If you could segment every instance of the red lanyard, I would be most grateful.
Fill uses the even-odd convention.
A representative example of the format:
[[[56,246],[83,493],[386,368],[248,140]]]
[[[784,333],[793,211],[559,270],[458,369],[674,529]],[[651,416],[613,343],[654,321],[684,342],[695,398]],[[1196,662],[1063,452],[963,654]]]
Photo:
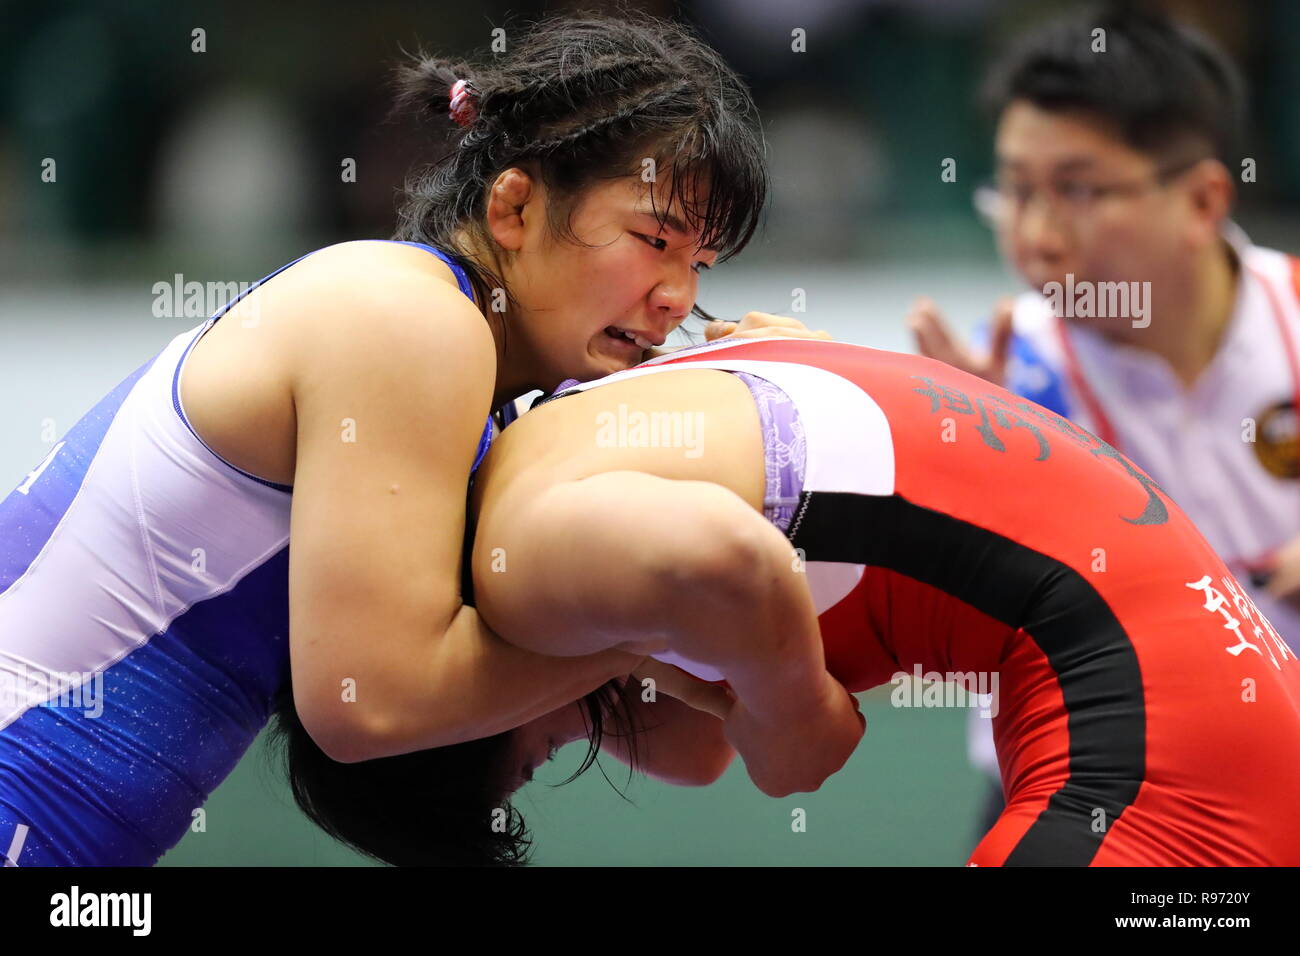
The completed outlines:
[[[1073,389],[1080,398],[1095,426],[1097,437],[1121,451],[1113,424],[1103,409],[1097,395],[1084,377],[1073,345],[1060,316],[1055,316],[1055,329],[1063,351],[1066,371]],[[1246,270],[1262,285],[1269,300],[1279,335],[1285,349],[1293,383],[1294,413],[1297,417],[1297,427],[1300,428],[1300,360],[1292,334],[1285,319],[1280,301],[1271,282],[1255,268],[1247,266]],[[1248,569],[1257,570],[1269,567],[1275,554],[1271,551],[1252,561],[1242,560]],[[1292,278],[1298,300],[1300,298],[1300,258],[1291,258]]]

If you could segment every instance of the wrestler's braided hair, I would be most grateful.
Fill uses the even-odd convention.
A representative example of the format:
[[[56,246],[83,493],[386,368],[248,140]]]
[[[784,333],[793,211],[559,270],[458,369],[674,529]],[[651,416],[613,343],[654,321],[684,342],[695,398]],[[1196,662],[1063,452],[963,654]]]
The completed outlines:
[[[680,194],[688,226],[703,231],[703,245],[716,248],[721,262],[743,250],[757,229],[770,185],[765,146],[754,103],[743,81],[690,27],[632,10],[617,14],[583,13],[555,16],[535,22],[516,36],[506,32],[506,51],[460,60],[418,52],[396,69],[397,99],[391,116],[413,112],[435,119],[437,130],[454,134],[440,158],[413,171],[404,185],[394,239],[433,244],[465,268],[486,302],[496,287],[513,303],[507,284],[487,264],[467,255],[456,235],[463,230],[472,235],[479,249],[493,247],[484,216],[489,188],[501,172],[516,165],[541,178],[548,192],[547,222],[555,235],[577,244],[570,218],[585,189],[603,180],[643,174],[647,159],[654,159],[653,205],[666,211]],[[454,123],[449,117],[449,90],[460,79],[468,82],[472,91]],[[693,313],[707,321],[714,318],[697,304]]]

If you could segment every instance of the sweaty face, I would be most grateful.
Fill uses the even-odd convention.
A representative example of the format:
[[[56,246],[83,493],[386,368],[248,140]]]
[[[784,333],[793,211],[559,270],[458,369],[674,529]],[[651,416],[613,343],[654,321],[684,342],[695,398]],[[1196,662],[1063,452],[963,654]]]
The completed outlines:
[[[1098,119],[1081,113],[1046,111],[1024,101],[1015,101],[1003,112],[996,137],[996,176],[1005,196],[1017,196],[1019,201],[1004,200],[997,227],[1001,252],[1030,286],[1041,290],[1049,282],[1065,283],[1068,272],[1076,282],[1163,281],[1186,254],[1186,238],[1191,220],[1189,202],[1175,175],[1161,185],[1157,160],[1126,145]]]
[[[696,300],[700,272],[716,263],[717,251],[700,248],[701,235],[682,231],[687,220],[678,198],[665,210],[669,189],[664,181],[654,184],[654,209],[649,184],[635,175],[590,187],[573,212],[573,233],[589,245],[581,246],[531,228],[530,239],[517,256],[511,289],[526,312],[508,334],[520,336],[540,379],[540,387],[551,389],[567,378],[590,380],[642,362],[646,348],[660,345],[690,313]]]

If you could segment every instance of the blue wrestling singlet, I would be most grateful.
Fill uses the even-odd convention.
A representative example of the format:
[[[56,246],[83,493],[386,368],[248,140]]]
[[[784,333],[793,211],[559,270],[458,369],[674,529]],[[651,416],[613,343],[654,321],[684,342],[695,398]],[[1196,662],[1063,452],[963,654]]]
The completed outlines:
[[[289,673],[288,553],[291,488],[248,475],[214,455],[190,427],[180,400],[180,377],[188,351],[237,298],[198,327],[182,334],[118,385],[59,440],[40,464],[0,504],[0,849],[5,865],[152,865],[184,836],[196,811],[238,762],[272,714],[276,693]],[[464,295],[474,298],[465,272],[434,247],[408,242],[448,262]],[[494,434],[489,419],[474,464],[476,469]],[[305,255],[254,284],[272,279]]]

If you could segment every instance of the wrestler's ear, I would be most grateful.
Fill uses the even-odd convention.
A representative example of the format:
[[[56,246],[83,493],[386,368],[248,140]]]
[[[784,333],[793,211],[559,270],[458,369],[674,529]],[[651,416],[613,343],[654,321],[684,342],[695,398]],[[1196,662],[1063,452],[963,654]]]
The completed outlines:
[[[545,220],[544,191],[540,183],[521,167],[510,167],[499,174],[489,189],[486,211],[487,229],[496,242],[507,251],[516,252],[524,247],[530,229],[537,229]]]

